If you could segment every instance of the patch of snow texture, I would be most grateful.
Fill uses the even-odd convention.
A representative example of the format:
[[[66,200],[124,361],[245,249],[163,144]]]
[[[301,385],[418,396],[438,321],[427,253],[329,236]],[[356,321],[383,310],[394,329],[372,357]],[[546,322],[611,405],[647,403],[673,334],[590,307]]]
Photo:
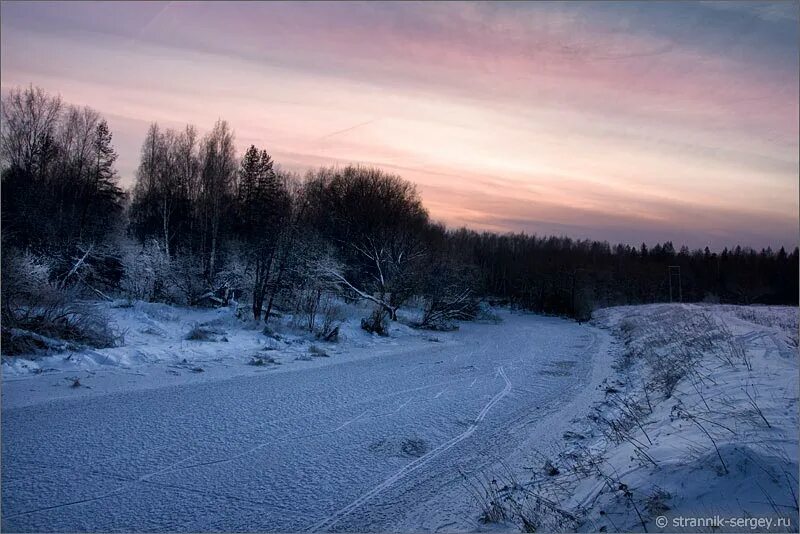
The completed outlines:
[[[482,493],[484,515],[499,524],[523,527],[525,522],[544,530],[691,532],[711,528],[714,522],[735,520],[739,523],[720,523],[715,529],[725,532],[797,532],[798,511],[798,312],[797,308],[702,305],[652,305],[609,308],[597,312],[592,323],[613,333],[616,340],[611,350],[615,366],[600,388],[604,397],[564,435],[564,444],[556,450],[539,447],[526,458],[533,471],[532,477],[513,471],[496,487]],[[519,477],[523,484],[506,484],[511,477]],[[492,499],[501,504],[496,509],[486,504]]]
[[[124,346],[106,350],[47,356],[21,366],[22,359],[5,360],[2,423],[2,527],[14,531],[181,531],[424,530],[481,528],[463,478],[529,449],[533,435],[538,443],[584,410],[604,363],[609,335],[599,329],[556,318],[503,312],[501,324],[463,323],[460,331],[432,334],[392,322],[389,338],[367,335],[356,326],[364,310],[353,310],[342,330],[341,344],[322,344],[282,322],[271,335],[237,320],[229,310],[188,310],[138,303],[131,307],[109,309],[119,327],[128,329]],[[187,341],[186,334],[199,323],[229,341]],[[310,345],[316,344],[330,356],[322,358]],[[263,365],[252,364],[254,353],[262,355]],[[32,374],[31,365],[45,371]]]
[[[665,531],[698,531],[672,523],[678,517],[792,518],[791,527],[771,531],[796,531],[798,448],[798,313],[796,308],[687,305],[653,305],[600,309],[590,325],[503,310],[501,324],[464,323],[459,331],[431,335],[394,322],[388,339],[364,333],[357,324],[367,310],[351,307],[338,344],[322,343],[282,319],[265,334],[261,326],[237,319],[231,310],[200,310],[138,303],[108,309],[120,329],[127,330],[123,347],[3,360],[2,465],[2,527],[14,531],[168,530],[173,531],[452,531],[503,530],[660,531],[654,520],[661,515],[670,522]],[[189,341],[185,337],[197,325],[211,332],[208,341]],[[759,531],[748,526],[720,531]]]

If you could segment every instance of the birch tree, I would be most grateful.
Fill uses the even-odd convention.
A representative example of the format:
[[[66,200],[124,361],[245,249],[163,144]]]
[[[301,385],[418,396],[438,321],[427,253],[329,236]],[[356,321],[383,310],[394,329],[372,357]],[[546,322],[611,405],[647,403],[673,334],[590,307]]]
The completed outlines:
[[[198,202],[199,206],[201,241],[201,251],[205,261],[206,278],[212,283],[216,274],[221,234],[224,223],[225,208],[232,205],[232,192],[235,185],[237,166],[233,134],[226,121],[219,120],[209,134],[203,139],[201,155],[200,192]]]

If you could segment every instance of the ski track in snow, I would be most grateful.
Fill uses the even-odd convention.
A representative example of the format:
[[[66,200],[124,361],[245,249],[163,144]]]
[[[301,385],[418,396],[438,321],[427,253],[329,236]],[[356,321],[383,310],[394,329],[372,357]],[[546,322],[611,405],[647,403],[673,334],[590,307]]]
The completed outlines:
[[[326,530],[338,522],[340,518],[348,514],[408,474],[419,468],[424,466],[427,462],[445,452],[460,442],[470,437],[475,431],[479,423],[484,420],[490,409],[512,390],[512,384],[504,372],[502,366],[498,368],[498,372],[505,381],[505,387],[487,403],[467,430],[414,461],[412,461],[382,483],[331,516],[305,529],[312,532]]]
[[[288,372],[241,376],[224,380],[42,402],[32,405],[14,402],[2,412],[2,527],[6,531],[215,530],[251,531],[441,529],[476,514],[474,502],[464,496],[460,468],[478,469],[504,460],[515,448],[524,447],[530,431],[544,417],[568,419],[587,407],[570,407],[571,395],[597,372],[595,357],[604,332],[556,318],[506,313],[502,324],[464,324],[448,343],[380,350],[374,357],[337,363],[333,355],[329,365]],[[450,516],[430,526],[407,516],[410,508],[423,517],[437,505],[431,497],[447,501]],[[3,396],[25,396],[24,381],[17,381]]]

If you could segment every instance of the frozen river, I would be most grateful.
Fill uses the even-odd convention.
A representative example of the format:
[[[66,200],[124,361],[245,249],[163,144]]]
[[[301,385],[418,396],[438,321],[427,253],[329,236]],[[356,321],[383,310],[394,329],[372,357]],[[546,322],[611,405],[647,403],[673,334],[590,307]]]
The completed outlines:
[[[540,432],[543,418],[569,418],[587,407],[574,399],[589,383],[596,352],[605,341],[603,331],[564,320],[530,315],[507,315],[501,324],[465,324],[453,343],[403,348],[366,359],[289,372],[240,377],[210,382],[47,402],[2,410],[2,518],[4,531],[271,531],[330,530],[359,531],[468,529],[479,512],[464,485],[464,477],[508,459]]]

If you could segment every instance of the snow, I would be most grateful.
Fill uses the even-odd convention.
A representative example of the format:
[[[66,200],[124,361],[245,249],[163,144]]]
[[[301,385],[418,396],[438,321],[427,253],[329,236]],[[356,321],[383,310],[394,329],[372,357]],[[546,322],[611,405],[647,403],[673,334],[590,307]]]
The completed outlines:
[[[544,432],[585,411],[587,385],[598,378],[609,335],[596,328],[556,318],[503,312],[501,324],[465,323],[458,332],[429,333],[394,324],[390,338],[372,337],[360,331],[354,317],[343,330],[346,339],[337,345],[323,344],[330,356],[297,361],[296,357],[309,354],[311,340],[283,325],[282,343],[269,352],[281,365],[247,366],[252,352],[262,349],[268,337],[236,322],[229,311],[185,310],[139,303],[130,308],[109,308],[117,324],[128,329],[125,347],[74,354],[68,361],[55,354],[27,364],[4,362],[2,429],[2,529],[18,531],[109,531],[113,530],[238,531],[481,529],[473,499],[464,486],[464,479],[546,439]],[[182,339],[195,322],[212,322],[226,332],[228,341],[189,342]],[[73,388],[68,377],[79,376],[81,387]],[[31,373],[30,368],[57,370]]]
[[[616,340],[611,349],[615,365],[601,387],[605,397],[590,408],[587,417],[573,425],[558,452],[540,449],[530,456],[538,460],[537,473],[521,479],[523,484],[496,492],[499,503],[521,502],[529,519],[552,530],[690,532],[707,529],[728,532],[797,532],[798,412],[798,312],[797,308],[693,305],[650,305],[604,309],[594,314],[593,324],[611,332]],[[500,522],[508,526],[520,526],[520,514],[511,514]],[[545,457],[557,468],[557,474],[546,475],[542,466]],[[555,504],[536,507],[543,502]]]
[[[469,531],[522,530],[527,519],[540,530],[660,531],[655,518],[665,516],[670,532],[704,530],[697,526],[675,526],[680,518],[704,517],[741,518],[738,526],[722,525],[719,531],[796,531],[798,456],[798,309],[709,305],[651,305],[600,309],[590,325],[503,310],[500,324],[463,323],[459,332],[423,332],[405,326],[413,312],[407,309],[386,339],[364,333],[357,325],[366,310],[351,306],[339,343],[320,343],[282,318],[269,336],[257,325],[237,319],[231,309],[201,310],[135,302],[131,307],[109,306],[107,311],[126,337],[123,347],[3,361],[2,462],[2,528],[15,531],[211,531]],[[217,341],[187,341],[185,336],[197,323],[215,329]],[[480,513],[491,499],[505,508],[505,515],[487,524]],[[746,522],[781,517],[793,520],[788,528]],[[255,354],[264,359],[265,365],[248,365]]]
[[[650,515],[666,516],[670,531],[696,531],[697,527],[680,528],[675,518],[719,516],[729,518],[791,519],[791,523],[784,528],[751,528],[751,523],[741,526],[721,525],[723,531],[797,531],[798,418],[798,308],[684,305],[616,309],[600,315],[600,320],[612,327],[626,321],[633,325],[631,344],[649,343],[660,359],[665,352],[687,349],[698,357],[686,376],[678,383],[672,396],[655,406],[645,427],[652,443],[647,452],[659,467],[629,460],[630,444],[609,450],[609,464],[620,473],[626,472],[625,483],[636,493],[651,496],[656,492],[670,495],[665,504],[670,508]],[[607,494],[592,496],[594,509],[615,507],[615,499]],[[665,332],[684,332],[682,338],[669,337],[660,352],[655,338]],[[623,528],[642,530],[632,521]],[[689,330],[679,330],[682,325],[692,325]],[[648,372],[641,368],[631,373]]]
[[[265,335],[263,324],[237,318],[235,308],[196,308],[176,307],[158,303],[117,301],[109,304],[97,304],[110,320],[123,339],[121,346],[95,350],[87,349],[24,357],[3,357],[2,372],[4,388],[3,403],[5,407],[27,405],[57,398],[65,399],[184,384],[214,381],[238,376],[285,372],[301,368],[311,368],[374,356],[384,351],[411,350],[431,344],[433,339],[446,343],[452,334],[420,331],[398,322],[391,325],[389,338],[365,333],[360,327],[360,317],[368,315],[368,309],[355,305],[346,306],[346,319],[340,327],[340,343],[319,342],[312,334],[292,324],[291,316],[269,322],[270,335]],[[208,341],[187,340],[187,335],[198,325],[217,333]],[[415,310],[404,310],[407,321],[415,316]],[[65,388],[60,386],[73,384],[76,378],[83,387]],[[25,390],[25,394],[5,394],[18,390]],[[252,365],[254,359],[260,359],[263,365]]]

